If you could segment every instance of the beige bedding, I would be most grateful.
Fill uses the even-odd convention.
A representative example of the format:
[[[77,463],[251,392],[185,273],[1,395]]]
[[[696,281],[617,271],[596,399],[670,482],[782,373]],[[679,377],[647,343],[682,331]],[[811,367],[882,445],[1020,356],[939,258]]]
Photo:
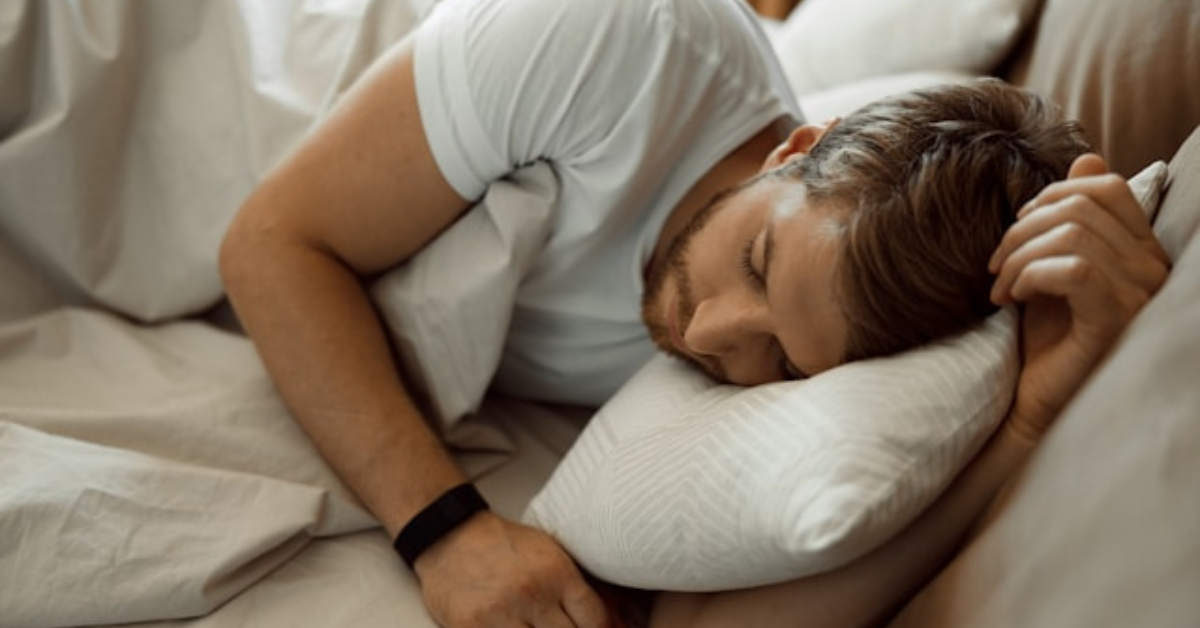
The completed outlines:
[[[373,58],[412,29],[434,0],[190,0],[186,2],[6,0],[0,4],[0,255],[0,320],[9,320],[63,304],[102,305],[142,321],[158,321],[201,312],[220,300],[222,292],[215,263],[218,244],[232,214],[252,188],[328,109]]]
[[[113,624],[227,626],[333,625],[431,627],[415,585],[375,522],[324,464],[277,398],[248,340],[206,322],[221,299],[215,253],[226,223],[254,185],[310,128],[379,51],[404,36],[428,10],[433,0],[194,0],[162,3],[13,0],[0,8],[0,310],[0,628]],[[483,396],[506,324],[495,315],[467,321],[472,314],[501,312],[539,234],[536,207],[546,209],[555,192],[548,172],[536,166],[501,186],[414,264],[386,275],[372,290],[408,366],[418,368],[438,422],[494,507],[516,519],[582,427],[588,412]],[[474,285],[448,277],[446,259],[489,271]],[[461,369],[442,370],[429,357],[456,354]],[[521,213],[503,212],[505,203],[520,204]]]
[[[416,587],[376,523],[327,467],[283,407],[248,340],[205,321],[222,296],[215,263],[218,242],[232,213],[265,172],[325,113],[368,62],[418,24],[432,0],[246,0],[52,2],[14,0],[0,4],[0,251],[0,628],[164,622],[217,626],[430,626]],[[435,375],[434,405],[457,415],[478,409],[470,420],[443,422],[461,460],[497,510],[516,518],[581,428],[586,412],[482,396],[490,373],[486,366],[461,381]],[[502,212],[481,211],[458,223],[457,236],[429,254],[496,269],[496,259],[522,248],[503,238],[525,233]],[[416,311],[416,320],[388,316],[398,335],[435,340],[423,325],[440,314],[412,291],[446,286],[416,264],[385,277],[373,293],[385,311]],[[480,346],[500,341],[503,324],[468,339]],[[479,232],[501,234],[493,247],[480,246]],[[520,256],[510,257],[499,274],[520,269]],[[409,343],[413,361],[422,365],[421,343]],[[487,286],[516,285],[492,274]],[[485,297],[502,301],[504,289]]]
[[[412,578],[394,556],[384,533],[325,465],[280,403],[248,340],[198,321],[144,327],[92,310],[63,310],[0,327],[0,501],[0,626],[23,627],[89,625],[193,617],[212,612],[199,625],[277,625],[420,626],[427,622]],[[484,492],[499,510],[516,517],[582,426],[585,412],[489,398],[475,420],[508,437],[508,451],[459,452],[460,461],[480,480]]]
[[[432,628],[416,587],[377,525],[329,470],[284,410],[246,339],[205,322],[222,297],[214,259],[223,228],[246,194],[331,106],[371,59],[418,24],[435,0],[5,0],[0,3],[0,427],[0,628],[111,624],[156,627],[393,626]],[[1159,568],[1158,553],[1138,553],[1137,569],[1111,569],[1132,559],[1121,555],[1153,509],[1121,511],[1124,537],[1100,538],[1073,501],[1075,475],[1031,475],[1030,486],[1064,489],[1017,494],[1018,527],[1003,520],[900,619],[904,625],[927,625],[940,616],[946,625],[1012,625],[1010,606],[1033,615],[1048,607],[1080,609],[1078,626],[1117,616],[1096,599],[1111,598],[1130,616],[1147,617],[1112,592],[1131,591],[1123,571],[1137,575],[1139,595],[1168,578],[1185,590],[1157,608],[1162,616],[1195,617],[1195,568],[1180,577]],[[481,372],[470,372],[447,393],[445,377],[428,382],[444,421],[477,406],[479,415],[452,430],[461,458],[498,511],[517,518],[582,427],[588,412],[477,396]],[[1196,518],[1191,481],[1170,492],[1110,491],[1150,496],[1171,523],[1147,538],[1189,561]],[[817,120],[889,91],[958,78],[961,72],[897,77],[812,95],[802,105]],[[1037,539],[1046,521],[1057,521],[1074,543],[1047,536],[1050,552],[1029,552],[1028,529]],[[396,274],[377,286],[376,299],[404,310],[403,276]],[[1076,63],[1123,61],[1127,54],[1080,54],[1073,44],[1061,53]],[[1105,133],[1099,143],[1117,155],[1170,156],[1162,147],[1134,153]],[[1157,88],[1138,101],[1194,107],[1195,99],[1167,98]],[[1069,560],[1100,555],[1105,569],[1061,569]],[[1129,452],[1123,432],[1111,431],[1103,452]],[[1080,84],[1124,92],[1132,83],[1090,79]],[[1132,393],[1124,406],[1100,401],[1088,406],[1145,411]],[[502,216],[477,214],[464,228],[487,227]],[[1044,578],[1024,578],[1019,561],[1041,568]],[[1186,360],[1162,367],[1175,374],[1193,374]],[[1159,362],[1133,362],[1134,372],[1154,374]],[[1163,116],[1146,115],[1142,127],[1159,129]],[[1194,21],[1162,20],[1188,34]],[[1054,50],[1037,47],[1034,69]],[[1054,93],[1033,71],[1029,85]],[[1158,461],[1158,449],[1143,447],[1139,456]],[[1139,3],[1111,3],[1114,11],[1135,10]],[[1186,299],[1167,303],[1190,317]],[[1166,116],[1190,128],[1195,116]],[[1120,484],[1091,482],[1093,493]],[[1094,468],[1107,468],[1109,457],[1095,456]],[[1160,334],[1169,341],[1178,318]],[[1068,31],[1044,20],[1047,32]],[[420,363],[420,346],[406,356]]]

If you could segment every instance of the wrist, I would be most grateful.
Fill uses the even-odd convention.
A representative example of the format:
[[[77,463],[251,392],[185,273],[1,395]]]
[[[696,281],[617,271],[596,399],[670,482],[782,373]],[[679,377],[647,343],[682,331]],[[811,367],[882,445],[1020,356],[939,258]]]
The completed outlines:
[[[995,451],[992,456],[1002,461],[1003,466],[1017,467],[1028,458],[1040,442],[1044,431],[1034,428],[1028,423],[1010,414],[995,433],[989,443],[988,448]]]
[[[413,517],[398,533],[393,543],[393,547],[410,569],[415,569],[416,561],[435,545],[454,532],[469,520],[481,513],[489,510],[488,504],[472,483],[463,483],[448,490]]]
[[[1055,414],[1052,410],[1029,403],[1021,403],[1017,401],[1012,407],[1002,427],[1007,438],[1012,441],[1014,447],[1020,446],[1027,451],[1032,451],[1043,438],[1055,418]]]

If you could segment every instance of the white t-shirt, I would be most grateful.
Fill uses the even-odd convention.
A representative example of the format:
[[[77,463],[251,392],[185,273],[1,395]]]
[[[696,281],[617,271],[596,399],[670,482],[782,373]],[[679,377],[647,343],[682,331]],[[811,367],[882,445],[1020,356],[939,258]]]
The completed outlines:
[[[604,402],[655,351],[640,318],[642,274],[665,218],[687,191],[716,163],[769,124],[778,122],[782,135],[801,119],[800,111],[753,12],[740,0],[443,0],[416,37],[415,72],[421,118],[439,168],[461,197],[478,199],[490,183],[535,160],[549,161],[560,183],[559,203],[545,248],[520,287],[512,324],[494,386],[501,392],[550,401],[596,405]]]

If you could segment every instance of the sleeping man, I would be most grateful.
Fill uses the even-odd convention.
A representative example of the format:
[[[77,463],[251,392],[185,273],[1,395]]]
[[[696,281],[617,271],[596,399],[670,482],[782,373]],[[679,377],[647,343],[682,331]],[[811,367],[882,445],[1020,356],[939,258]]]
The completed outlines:
[[[989,80],[892,99],[826,124],[805,124],[753,14],[738,0],[446,0],[414,35],[397,45],[357,82],[336,110],[267,178],[241,209],[221,249],[222,274],[235,307],[289,408],[331,465],[380,520],[417,576],[430,614],[443,626],[601,627],[617,621],[552,537],[489,512],[418,411],[403,384],[362,281],[408,259],[434,240],[496,181],[535,161],[551,165],[560,188],[550,233],[521,286],[495,388],[527,398],[597,406],[660,347],[723,381],[745,385],[812,376],[850,360],[893,353],[963,329],[1006,302],[1022,302],[1023,368],[1010,418],[949,492],[889,545],[834,573],[751,591],[662,597],[653,620],[662,625],[852,625],[874,619],[898,601],[898,592],[929,577],[1138,310],[1165,280],[1168,262],[1129,190],[1040,99]]]

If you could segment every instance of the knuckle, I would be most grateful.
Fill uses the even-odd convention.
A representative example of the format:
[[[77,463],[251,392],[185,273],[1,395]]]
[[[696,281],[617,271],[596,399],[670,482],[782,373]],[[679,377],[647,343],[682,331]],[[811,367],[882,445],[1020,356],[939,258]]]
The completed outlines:
[[[1083,283],[1088,281],[1095,275],[1095,268],[1093,264],[1085,258],[1077,256],[1072,256],[1066,264],[1065,271],[1066,277],[1073,282]]]
[[[1063,244],[1069,247],[1074,248],[1084,244],[1090,234],[1083,226],[1076,222],[1067,222],[1060,226],[1058,237]]]
[[[1152,294],[1158,290],[1166,281],[1169,275],[1169,268],[1156,259],[1151,259],[1140,265],[1137,275],[1139,281],[1146,290]]]
[[[589,587],[582,585],[567,588],[562,595],[564,606],[585,611],[589,614],[594,614],[597,612],[603,612],[603,604],[594,592]]]
[[[1048,199],[1051,199],[1061,194],[1060,190],[1062,190],[1067,183],[1060,180],[1051,183],[1045,186],[1034,196],[1033,201],[1036,204],[1043,205],[1047,203]]]
[[[1096,205],[1091,197],[1083,193],[1077,192],[1063,199],[1060,204],[1066,219],[1074,221],[1085,220],[1095,211]]]
[[[1113,193],[1118,193],[1124,190],[1128,185],[1126,179],[1115,173],[1107,173],[1102,175],[1098,175],[1096,181],[1097,188],[1102,192]]]

